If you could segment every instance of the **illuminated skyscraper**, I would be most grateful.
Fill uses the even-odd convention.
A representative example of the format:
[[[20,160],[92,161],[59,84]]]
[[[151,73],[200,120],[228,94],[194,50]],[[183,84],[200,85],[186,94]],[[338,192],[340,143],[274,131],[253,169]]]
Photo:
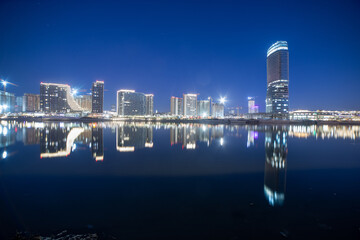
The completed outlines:
[[[145,94],[146,100],[146,115],[151,115],[149,116],[153,115],[153,103],[154,95],[152,94]]]
[[[75,112],[79,112],[83,110],[77,103],[74,98],[71,92],[70,86],[66,84],[46,83],[40,83],[40,111],[47,113],[60,113]]]
[[[248,112],[249,114],[258,113],[259,111],[259,106],[257,105],[255,105],[255,98],[253,97],[248,97]]]
[[[170,105],[171,115],[179,116],[183,115],[183,100],[182,98],[172,97],[171,97],[170,101]]]
[[[23,97],[23,107],[22,111],[27,112],[36,112],[40,111],[40,95],[36,94],[31,94],[25,93]]]
[[[117,114],[120,116],[128,116],[141,115],[145,115],[146,113],[146,99],[145,94],[141,93],[135,92],[135,90],[126,90],[122,89],[117,91]]]
[[[77,95],[73,98],[75,98],[75,100],[78,104],[84,111],[91,112],[92,106],[92,96],[90,95]]]
[[[220,103],[213,103],[215,102],[211,103],[211,116],[217,118],[221,117],[220,118],[224,117],[224,104]]]
[[[288,118],[289,100],[289,89],[288,91],[289,83],[289,58],[288,45],[286,41],[278,41],[269,48],[267,54],[267,87],[266,108],[266,112],[273,114],[273,117],[278,118]]]
[[[210,117],[211,113],[210,111],[211,103],[211,99],[209,96],[208,100],[199,100],[197,104],[198,105],[197,107],[197,111],[198,111],[197,115],[201,117]]]
[[[98,80],[92,84],[92,113],[103,113],[103,109],[104,93],[104,81],[98,81]]]
[[[184,108],[183,106],[184,116],[191,117],[196,117],[197,115],[197,94],[183,94],[183,100]]]

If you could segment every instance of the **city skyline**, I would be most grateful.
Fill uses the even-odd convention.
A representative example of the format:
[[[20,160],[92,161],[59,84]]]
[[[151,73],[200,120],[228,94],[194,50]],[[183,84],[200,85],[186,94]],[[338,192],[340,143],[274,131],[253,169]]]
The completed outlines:
[[[259,9],[256,3],[226,3],[214,2],[205,6],[201,2],[165,3],[153,3],[139,8],[136,4],[111,1],[106,4],[91,1],[85,6],[79,3],[25,2],[20,9],[11,1],[1,3],[0,13],[0,27],[5,38],[0,39],[0,77],[19,86],[8,86],[8,91],[20,96],[24,93],[38,93],[38,85],[41,81],[46,82],[67,83],[77,89],[90,89],[91,83],[97,79],[106,81],[105,90],[104,109],[108,110],[116,100],[116,92],[111,89],[135,89],[140,92],[152,92],[156,97],[154,101],[154,111],[169,112],[168,99],[172,96],[180,96],[184,93],[193,92],[201,93],[200,98],[227,96],[228,101],[227,105],[233,107],[242,106],[245,110],[248,96],[255,96],[261,112],[265,112],[266,80],[266,50],[276,41],[285,40],[289,43],[291,68],[290,110],[302,109],[359,110],[360,97],[357,90],[360,86],[360,61],[357,57],[360,53],[360,49],[357,44],[360,40],[360,21],[356,14],[360,8],[358,2],[348,1],[341,3],[329,1],[325,9],[320,2],[298,2],[294,3],[282,2],[263,2],[263,8]],[[280,16],[274,16],[273,12],[281,12]],[[339,91],[338,81],[342,83]],[[248,18],[253,22],[248,25]]]

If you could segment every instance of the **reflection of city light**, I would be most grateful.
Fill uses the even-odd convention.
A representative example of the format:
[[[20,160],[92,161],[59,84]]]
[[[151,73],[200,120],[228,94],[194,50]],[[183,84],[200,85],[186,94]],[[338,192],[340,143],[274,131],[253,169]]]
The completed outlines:
[[[75,150],[77,146],[75,143],[72,145],[72,151],[76,151]]]
[[[186,149],[196,149],[196,143],[187,143],[186,145]]]
[[[6,159],[7,157],[7,151],[5,150],[2,154],[2,159]]]
[[[222,138],[220,138],[220,144],[222,147],[224,143],[224,139]]]
[[[5,126],[5,128],[3,128],[3,135],[6,136],[8,132],[8,130]]]
[[[119,147],[118,145],[117,149],[118,151],[123,152],[134,152],[135,151],[135,147],[133,146],[123,147]]]

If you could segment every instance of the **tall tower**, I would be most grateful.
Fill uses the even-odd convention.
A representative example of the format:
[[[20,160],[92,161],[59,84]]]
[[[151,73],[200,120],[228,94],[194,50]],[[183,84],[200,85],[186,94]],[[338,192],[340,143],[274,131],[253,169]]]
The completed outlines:
[[[266,108],[266,112],[273,114],[273,117],[278,118],[288,118],[289,100],[289,93],[288,89],[289,83],[289,58],[288,45],[286,41],[277,41],[268,49],[267,54],[267,85]]]
[[[153,115],[153,103],[154,95],[152,94],[145,94],[146,100],[146,115],[150,115],[149,116]]]
[[[98,80],[92,84],[92,113],[103,113],[103,108],[104,90],[104,81],[98,81]]]
[[[197,94],[183,94],[183,115],[189,117],[196,117],[197,115]]]

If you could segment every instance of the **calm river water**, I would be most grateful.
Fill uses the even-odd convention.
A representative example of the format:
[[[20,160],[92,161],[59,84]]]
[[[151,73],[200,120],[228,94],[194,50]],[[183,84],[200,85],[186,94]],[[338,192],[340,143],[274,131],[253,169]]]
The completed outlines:
[[[328,239],[360,239],[360,126],[247,126],[225,125],[118,123],[32,123],[0,122],[0,239],[14,238],[17,232],[30,236],[50,236],[66,230],[70,233],[95,233],[102,239]]]

